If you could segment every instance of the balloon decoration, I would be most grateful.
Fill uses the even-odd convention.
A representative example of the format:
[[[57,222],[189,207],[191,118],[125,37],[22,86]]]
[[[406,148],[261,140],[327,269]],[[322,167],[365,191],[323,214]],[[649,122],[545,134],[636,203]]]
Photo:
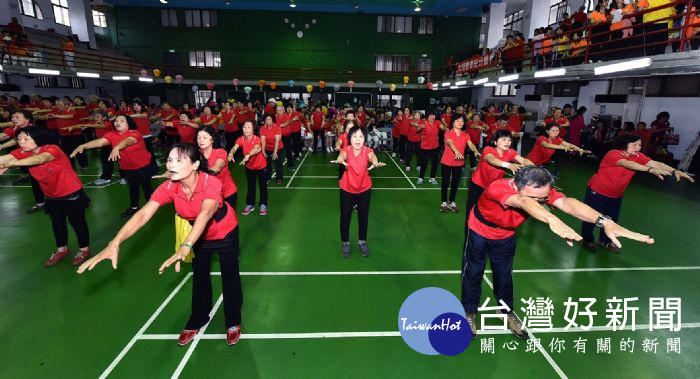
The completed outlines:
[[[403,80],[404,87],[408,84],[410,79],[409,76],[405,76],[404,75]]]
[[[211,82],[207,82],[207,84],[206,85],[208,90],[213,90],[215,87],[215,83]]]
[[[172,83],[173,79],[171,76],[168,75],[164,77],[164,79],[165,83],[169,84]]]
[[[427,82],[426,87],[429,90],[433,90],[433,83],[431,82]]]
[[[273,90],[275,90],[277,87],[277,83],[275,82],[271,82],[270,84],[270,88]]]
[[[295,85],[295,81],[293,80],[288,80],[288,86],[290,87],[294,87]]]
[[[146,69],[142,69],[141,71],[140,69],[140,76],[143,77],[147,77],[148,71]]]
[[[391,92],[394,92],[396,89],[397,88],[396,84],[392,84],[394,83],[390,84],[389,88]]]
[[[192,86],[192,92],[196,92],[195,93],[199,90],[199,87],[196,85]]]
[[[246,98],[249,99],[250,99],[250,94],[252,90],[252,88],[248,86],[245,86],[244,89],[244,93],[246,94]]]
[[[260,90],[262,90],[266,83],[266,81],[261,79],[261,80],[258,81],[258,84],[260,88]]]
[[[175,76],[175,79],[178,84],[180,84],[184,78],[183,77],[183,76],[178,74],[178,75]]]
[[[153,73],[154,77],[159,78],[161,75],[161,70],[157,69],[153,69]]]
[[[355,82],[351,80],[350,79],[347,83],[348,88],[349,87],[350,91],[351,93],[354,86],[355,86]]]
[[[333,84],[333,90],[336,92],[340,90],[340,86],[339,84],[335,84],[334,86]]]
[[[383,86],[383,82],[381,80],[377,80],[375,83],[380,92],[381,92],[382,86]]]
[[[319,87],[320,89],[324,89],[326,85],[325,81],[319,81]]]
[[[232,84],[237,87],[239,84],[239,80],[238,78],[234,78],[232,81]]]
[[[306,89],[308,93],[311,93],[313,90],[313,86],[309,84],[309,85],[306,86]]]
[[[417,79],[418,84],[423,84],[425,81],[425,77],[421,76],[420,75]]]

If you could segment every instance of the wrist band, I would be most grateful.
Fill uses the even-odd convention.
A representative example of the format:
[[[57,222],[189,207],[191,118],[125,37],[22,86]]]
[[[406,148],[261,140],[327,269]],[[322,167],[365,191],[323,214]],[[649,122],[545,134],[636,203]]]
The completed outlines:
[[[190,249],[191,250],[193,250],[193,246],[191,244],[187,243],[183,243],[179,246],[182,247],[186,247]]]
[[[506,162],[502,162],[501,165],[501,167],[508,169],[510,167],[510,163]]]

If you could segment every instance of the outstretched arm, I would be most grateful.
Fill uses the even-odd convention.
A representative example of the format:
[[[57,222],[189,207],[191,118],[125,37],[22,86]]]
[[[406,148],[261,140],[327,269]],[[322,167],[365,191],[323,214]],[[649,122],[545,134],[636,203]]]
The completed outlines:
[[[175,253],[160,266],[159,273],[162,274],[164,270],[174,263],[176,272],[180,272],[180,261],[182,261],[192,249],[192,247],[202,235],[206,227],[218,208],[219,203],[215,200],[211,199],[205,199],[202,203],[200,211],[194,222],[192,228],[179,248]]]

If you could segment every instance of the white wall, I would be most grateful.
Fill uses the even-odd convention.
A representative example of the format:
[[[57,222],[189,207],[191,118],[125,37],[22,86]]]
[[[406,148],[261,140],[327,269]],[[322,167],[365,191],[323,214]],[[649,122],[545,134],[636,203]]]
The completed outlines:
[[[585,106],[588,110],[586,114],[587,118],[594,114],[599,113],[599,109],[600,108],[596,109],[595,96],[599,94],[608,94],[610,82],[606,80],[607,81],[590,81],[588,85],[580,87],[579,96],[578,107]]]
[[[96,48],[96,42],[95,38],[90,4],[88,0],[68,0],[69,10],[69,17],[71,25],[71,33],[77,35],[79,41],[88,43],[91,48]]]
[[[97,88],[102,87],[106,91],[114,94],[115,98],[119,99],[123,96],[122,85],[118,82],[90,79],[84,79],[85,89],[59,88],[39,88],[35,87],[35,78],[21,75],[8,75],[8,82],[20,86],[20,94],[38,94],[46,97],[55,96],[82,96],[87,99],[92,95],[99,95]]]
[[[487,31],[485,44],[487,48],[494,48],[503,37],[504,33],[504,25],[503,25],[506,14],[506,3],[490,3],[490,10],[487,17]]]
[[[550,6],[549,5],[549,1],[541,0],[528,0],[525,9],[523,33],[526,39],[534,37],[534,30],[538,28],[548,26]]]
[[[666,111],[670,113],[670,122],[676,133],[680,134],[680,143],[676,146],[670,146],[668,150],[674,154],[674,158],[680,160],[685,156],[685,151],[695,138],[700,130],[700,122],[697,111],[700,104],[700,97],[691,98],[691,97],[649,97],[644,100],[642,108],[641,120],[645,122],[649,125],[655,120],[657,114],[662,111]]]

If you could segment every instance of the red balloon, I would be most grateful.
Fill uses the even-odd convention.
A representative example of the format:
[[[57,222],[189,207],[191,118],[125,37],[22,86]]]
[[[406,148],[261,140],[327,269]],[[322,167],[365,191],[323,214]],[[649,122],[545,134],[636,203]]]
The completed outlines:
[[[209,90],[213,90],[215,88],[215,84],[212,82],[208,82],[206,85],[208,89]]]
[[[427,82],[426,84],[426,88],[430,90],[434,89],[433,88],[433,83],[431,82]]]

